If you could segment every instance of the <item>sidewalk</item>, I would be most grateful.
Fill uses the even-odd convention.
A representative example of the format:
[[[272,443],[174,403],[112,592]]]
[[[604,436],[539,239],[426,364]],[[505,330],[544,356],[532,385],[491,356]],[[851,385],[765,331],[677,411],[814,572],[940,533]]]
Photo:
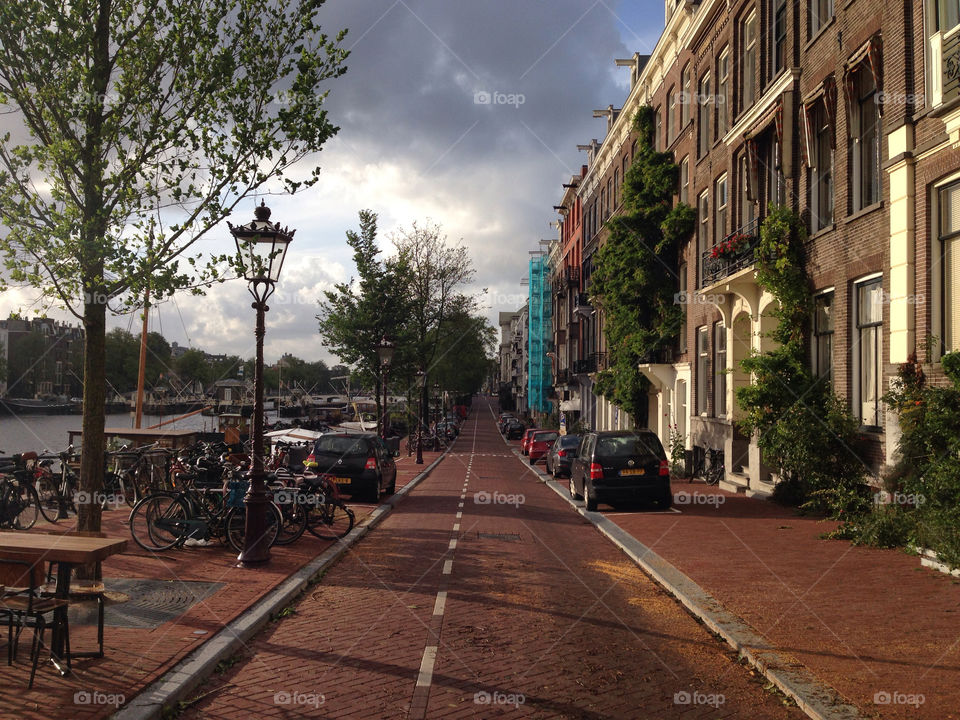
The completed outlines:
[[[186,549],[156,554],[146,553],[130,537],[126,510],[118,509],[103,514],[103,531],[107,536],[128,539],[127,552],[103,562],[103,575],[108,587],[122,588],[107,605],[104,659],[74,659],[72,676],[62,678],[42,657],[32,690],[27,690],[31,633],[25,632],[21,639],[17,660],[12,667],[0,662],[0,718],[105,718],[131,699],[289,577],[331,546],[334,541],[322,541],[307,533],[291,546],[272,548],[270,565],[256,570],[238,569],[234,552],[226,546]],[[96,649],[96,625],[71,621],[71,646],[75,652]],[[424,451],[424,465],[417,465],[403,453],[398,459],[398,489],[406,485],[441,454]],[[356,525],[361,524],[376,506],[371,504],[347,502],[356,514]],[[63,522],[53,525],[40,520],[33,532],[56,532],[72,529]],[[0,635],[6,644],[6,628]]]
[[[788,658],[798,661],[868,717],[949,719],[960,718],[960,580],[920,566],[919,558],[897,550],[856,547],[845,541],[820,539],[838,523],[803,516],[766,500],[749,498],[700,483],[673,482],[675,506],[668,512],[600,506],[600,513],[679,570]]]

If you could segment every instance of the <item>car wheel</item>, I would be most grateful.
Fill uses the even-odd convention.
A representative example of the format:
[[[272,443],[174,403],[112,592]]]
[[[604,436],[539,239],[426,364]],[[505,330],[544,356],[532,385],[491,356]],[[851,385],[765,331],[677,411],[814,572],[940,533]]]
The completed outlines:
[[[586,504],[586,510],[592,512],[597,511],[598,505],[598,500],[595,491],[592,491],[589,483],[585,483],[584,488],[584,496]]]
[[[574,500],[581,500],[582,496],[576,491],[576,485],[571,475],[569,482],[569,492],[571,496]]]
[[[659,509],[663,510],[667,510],[671,508],[673,503],[673,494],[671,490],[667,489],[659,496],[656,502]]]

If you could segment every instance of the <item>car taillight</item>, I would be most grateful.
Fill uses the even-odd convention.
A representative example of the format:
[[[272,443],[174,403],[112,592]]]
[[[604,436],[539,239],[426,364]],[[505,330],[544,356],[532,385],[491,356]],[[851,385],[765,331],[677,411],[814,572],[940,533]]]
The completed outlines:
[[[660,461],[659,470],[659,476],[669,476],[669,465],[668,460],[665,459]]]
[[[365,470],[375,470],[377,469],[375,457],[370,456],[366,462],[365,466]]]
[[[591,463],[590,470],[590,480],[603,479],[603,468],[599,463]]]
[[[558,453],[558,457],[566,457],[567,455],[566,451],[564,450],[559,450]]]

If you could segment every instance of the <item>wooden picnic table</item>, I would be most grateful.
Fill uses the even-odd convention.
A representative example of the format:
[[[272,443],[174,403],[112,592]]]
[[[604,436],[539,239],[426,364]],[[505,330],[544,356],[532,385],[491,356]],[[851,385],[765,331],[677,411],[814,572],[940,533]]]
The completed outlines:
[[[112,555],[124,552],[127,544],[126,539],[84,536],[68,534],[47,534],[23,532],[0,532],[0,559],[26,559],[36,563],[54,562],[58,564],[56,591],[56,597],[64,599],[69,598],[71,577],[74,566],[100,562]],[[66,625],[66,614],[69,608],[65,605],[55,611],[55,620],[51,642],[51,659],[62,675],[67,674],[67,668],[63,665],[65,640],[63,629]]]

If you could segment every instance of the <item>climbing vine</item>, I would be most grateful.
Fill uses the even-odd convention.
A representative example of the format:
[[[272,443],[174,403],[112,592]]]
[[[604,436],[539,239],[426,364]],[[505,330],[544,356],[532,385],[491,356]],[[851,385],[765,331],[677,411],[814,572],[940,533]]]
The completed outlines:
[[[672,346],[679,334],[683,318],[683,307],[676,300],[680,247],[691,235],[695,226],[695,211],[685,203],[672,204],[679,178],[679,169],[670,152],[658,152],[653,148],[654,112],[650,106],[639,108],[633,119],[633,128],[638,133],[637,154],[623,181],[623,212],[607,221],[608,240],[595,256],[590,294],[592,302],[604,312],[608,357],[607,368],[598,375],[597,392],[631,415],[636,424],[645,424],[649,383],[637,368],[640,363],[651,360]]]

